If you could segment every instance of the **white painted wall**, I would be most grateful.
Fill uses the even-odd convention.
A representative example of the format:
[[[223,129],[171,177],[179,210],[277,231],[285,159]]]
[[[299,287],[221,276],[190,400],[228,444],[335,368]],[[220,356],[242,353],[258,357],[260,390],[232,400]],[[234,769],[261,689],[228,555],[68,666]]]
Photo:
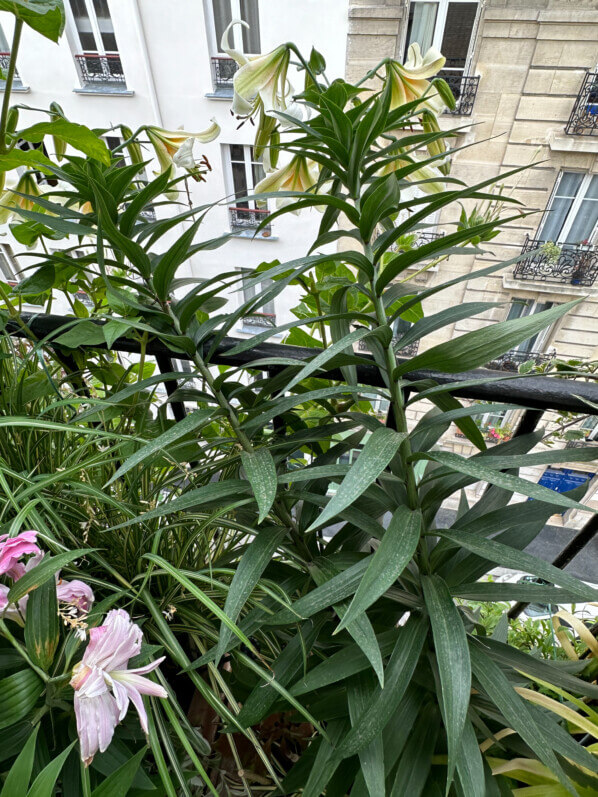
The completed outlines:
[[[228,144],[252,144],[255,131],[251,124],[240,125],[230,114],[230,102],[205,96],[213,92],[210,62],[210,50],[203,0],[108,0],[129,94],[86,94],[74,90],[81,87],[73,56],[76,49],[69,21],[66,34],[57,45],[25,28],[17,67],[23,82],[31,90],[26,94],[13,94],[13,101],[44,109],[54,100],[60,103],[69,118],[92,127],[103,127],[123,122],[133,129],[143,124],[158,124],[170,129],[182,128],[195,132],[207,127],[213,116],[223,128],[218,140],[195,149],[196,154],[205,153],[213,167],[206,183],[191,183],[193,203],[197,205],[224,199],[229,189],[223,170],[223,147]],[[348,21],[348,0],[260,0],[260,33],[263,53],[286,41],[295,41],[307,58],[313,45],[325,55],[330,79],[344,75]],[[315,235],[321,216],[315,211],[305,211],[299,216],[290,215],[274,222],[272,236],[267,239],[236,238],[217,250],[196,255],[182,274],[208,277],[233,268],[252,268],[264,261],[284,261],[305,255]],[[211,211],[200,237],[208,239],[230,230],[227,206],[222,204]],[[289,310],[296,302],[295,290],[289,289],[275,301],[279,322],[291,320]],[[12,35],[12,15],[0,12],[0,23],[9,41]],[[23,111],[20,124],[41,120],[39,116]],[[302,76],[294,80],[290,71],[291,82],[298,91],[302,89]],[[12,241],[16,253],[20,246]],[[29,258],[18,261],[25,264]]]

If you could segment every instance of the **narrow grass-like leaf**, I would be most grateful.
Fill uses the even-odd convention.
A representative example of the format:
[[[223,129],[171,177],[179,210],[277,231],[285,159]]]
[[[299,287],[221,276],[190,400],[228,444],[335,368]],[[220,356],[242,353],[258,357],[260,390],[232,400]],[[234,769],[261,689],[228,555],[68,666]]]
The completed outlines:
[[[25,717],[34,706],[43,690],[43,683],[32,669],[27,668],[15,673],[0,680],[0,705],[2,709],[0,716],[0,729],[9,727]]]
[[[123,463],[105,485],[107,487],[126,473],[159,451],[165,451],[182,437],[195,431],[211,422],[214,409],[205,409],[195,411],[176,423],[161,435],[146,443]]]
[[[258,523],[262,522],[268,514],[276,498],[277,486],[277,476],[275,464],[270,451],[266,448],[261,448],[250,452],[242,451],[241,460],[258,505],[259,512]]]
[[[260,531],[249,545],[238,564],[225,601],[224,612],[233,624],[237,621],[240,611],[254,588],[285,534],[285,529],[268,528]],[[223,621],[221,626],[215,661],[217,665],[225,651],[233,633]]]
[[[558,777],[562,784],[573,794],[576,794],[551,748],[549,740],[535,722],[523,699],[517,694],[506,676],[494,661],[484,653],[479,642],[474,641],[470,646],[471,662],[475,676],[490,699],[499,709],[508,725],[513,728],[530,747],[542,762]]]
[[[130,789],[136,774],[148,749],[144,747],[129,760],[117,769],[98,786],[93,791],[91,797],[125,797]]]
[[[354,620],[382,595],[394,583],[411,559],[419,542],[421,526],[421,513],[402,506],[395,512],[387,528],[380,544],[372,557],[348,610],[337,630],[341,630]]]
[[[485,794],[485,778],[483,761],[475,731],[471,722],[467,721],[464,726],[460,749],[457,755],[457,772],[464,797],[478,797]]]
[[[318,518],[307,530],[308,532],[325,524],[360,497],[363,493],[385,469],[397,451],[406,435],[385,427],[381,427],[373,432],[365,444],[356,462],[340,484],[336,493],[330,500]]]
[[[53,579],[49,579],[32,591],[27,604],[27,618],[24,635],[28,653],[33,663],[47,672],[52,664],[59,641],[60,632],[56,586]]]
[[[426,608],[430,617],[440,680],[442,713],[447,736],[448,752],[447,795],[453,778],[470,700],[471,684],[471,667],[466,634],[462,619],[445,582],[438,575],[422,576],[422,584]]]
[[[358,752],[361,770],[370,797],[377,797],[385,793],[384,752],[382,734],[378,734],[370,744]],[[375,687],[375,681],[370,672],[363,672],[351,681],[348,691],[348,705],[352,725],[358,722],[360,717],[368,706]]]
[[[0,797],[14,797],[17,795],[26,795],[33,767],[35,752],[36,742],[39,726],[36,726],[12,766],[7,775],[1,792]]]
[[[49,579],[54,577],[57,572],[76,559],[92,552],[95,549],[81,548],[51,556],[45,555],[41,562],[27,572],[13,584],[8,593],[8,599],[9,603],[16,603],[25,595],[43,584]]]
[[[70,752],[75,744],[75,742],[73,742],[49,763],[39,774],[34,781],[27,793],[27,797],[52,797],[57,779],[64,764]]]
[[[456,373],[484,365],[555,322],[584,299],[580,298],[567,303],[559,304],[545,311],[524,317],[496,323],[452,339],[431,348],[397,367],[394,373],[394,378],[410,371],[424,368],[438,370],[444,373]]]

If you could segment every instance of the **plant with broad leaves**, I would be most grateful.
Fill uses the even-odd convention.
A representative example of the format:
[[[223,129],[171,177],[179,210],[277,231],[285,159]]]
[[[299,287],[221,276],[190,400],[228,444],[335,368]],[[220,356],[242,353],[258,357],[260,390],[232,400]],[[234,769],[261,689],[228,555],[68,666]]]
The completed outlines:
[[[536,449],[542,432],[517,435],[488,449],[476,422],[477,415],[510,408],[504,404],[463,404],[432,377],[414,380],[409,375],[417,369],[454,374],[486,364],[560,318],[580,300],[482,328],[428,348],[407,361],[396,353],[415,342],[495,306],[481,301],[429,312],[429,299],[468,279],[482,279],[513,263],[495,263],[474,272],[445,278],[442,265],[450,256],[484,253],[484,245],[522,213],[512,198],[493,191],[493,177],[468,187],[450,174],[456,131],[442,131],[433,116],[449,98],[435,73],[444,63],[441,54],[415,52],[405,66],[387,59],[356,84],[325,80],[323,59],[284,44],[268,55],[245,61],[235,77],[235,113],[259,116],[257,148],[272,149],[284,162],[263,187],[285,188],[254,194],[252,201],[276,201],[268,220],[312,208],[322,211],[315,242],[307,242],[305,256],[261,265],[244,283],[250,298],[235,309],[226,306],[241,277],[234,269],[204,280],[181,280],[176,274],[191,255],[225,244],[227,236],[205,236],[207,206],[182,211],[167,219],[140,220],[140,211],[170,188],[168,169],[132,195],[137,166],[70,157],[66,166],[43,165],[65,184],[59,190],[66,202],[42,200],[50,210],[39,236],[84,236],[89,243],[83,271],[102,292],[91,318],[76,317],[22,354],[52,345],[70,365],[60,392],[43,396],[44,416],[10,415],[0,421],[7,433],[36,441],[58,456],[48,437],[75,438],[64,466],[53,463],[38,479],[8,474],[5,514],[16,530],[29,514],[72,549],[83,534],[94,549],[87,556],[101,603],[128,600],[144,621],[147,642],[162,647],[163,685],[173,700],[155,701],[147,715],[151,756],[148,772],[170,794],[187,793],[190,774],[201,779],[202,793],[479,796],[506,793],[525,781],[510,760],[524,757],[568,794],[597,788],[594,751],[584,745],[576,730],[585,723],[579,704],[571,733],[566,724],[570,717],[547,710],[535,685],[541,681],[578,698],[598,698],[598,687],[580,676],[586,664],[566,666],[530,655],[489,633],[464,601],[553,603],[596,600],[596,589],[524,551],[556,510],[581,507],[585,486],[561,495],[517,474],[524,466],[591,461],[595,452]],[[103,364],[93,346],[128,347],[136,340],[143,364],[157,350],[191,362],[192,374],[168,371],[172,400],[195,406],[175,424],[167,415],[168,402],[148,395],[161,377],[139,371],[134,385],[123,374],[88,388]],[[292,283],[304,291],[294,322],[271,327],[250,340],[227,339],[241,319],[256,313]],[[64,284],[57,276],[62,256],[49,254],[29,279],[49,295]],[[365,408],[358,367],[367,365],[373,374],[369,391],[389,403],[389,424]],[[495,565],[524,570],[549,583],[494,583],[479,580]],[[443,449],[440,440],[453,421],[477,450],[468,458]],[[283,345],[266,356],[256,346],[280,334],[309,346],[298,359],[288,357]],[[453,213],[452,232],[419,244],[436,212]],[[298,56],[306,88],[290,102],[286,75]],[[437,514],[451,496],[461,494],[459,510],[451,526],[440,529]],[[27,670],[23,688],[27,718],[42,692]],[[128,726],[132,739],[125,755],[144,756],[143,738]],[[489,488],[470,506],[465,488],[484,481]],[[437,264],[438,278],[423,286],[411,278]],[[194,728],[209,738],[215,756],[208,760]],[[117,727],[114,746],[130,741]],[[408,410],[426,408],[412,424]],[[397,318],[411,323],[395,335]],[[242,367],[226,358],[244,355]],[[35,490],[41,505],[26,502]]]

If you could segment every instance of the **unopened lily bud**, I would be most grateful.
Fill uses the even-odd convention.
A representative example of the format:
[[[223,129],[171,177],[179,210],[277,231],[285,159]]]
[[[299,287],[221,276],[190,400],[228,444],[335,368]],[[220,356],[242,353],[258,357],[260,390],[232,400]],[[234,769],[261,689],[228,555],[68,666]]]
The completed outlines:
[[[139,164],[143,163],[143,155],[140,144],[133,138],[133,134],[130,128],[124,125],[120,126],[122,136],[125,142],[125,146],[128,152],[130,159],[133,164]]]
[[[55,154],[58,161],[61,161],[66,151],[66,143],[63,139],[53,135],[53,141]],[[52,122],[55,122],[66,117],[61,106],[55,102],[50,103],[51,118]]]
[[[6,125],[6,130],[7,134],[11,134],[15,132],[18,124],[19,114],[18,108],[14,107],[9,108]]]
[[[425,132],[430,133],[437,133],[441,131],[436,115],[427,109],[423,109],[421,116],[422,125]],[[431,157],[443,155],[447,150],[444,138],[439,138],[432,141],[426,142],[426,147]],[[450,170],[450,160],[446,160],[435,164],[444,175],[448,174]]]
[[[254,142],[254,155],[257,160],[261,159],[264,153],[265,148],[269,145],[271,137],[277,125],[277,120],[273,116],[265,114],[263,107],[260,112],[259,121]]]
[[[454,95],[447,82],[444,79],[436,77],[431,83],[432,86],[437,92],[445,104],[450,110],[454,110],[456,107],[456,100]]]

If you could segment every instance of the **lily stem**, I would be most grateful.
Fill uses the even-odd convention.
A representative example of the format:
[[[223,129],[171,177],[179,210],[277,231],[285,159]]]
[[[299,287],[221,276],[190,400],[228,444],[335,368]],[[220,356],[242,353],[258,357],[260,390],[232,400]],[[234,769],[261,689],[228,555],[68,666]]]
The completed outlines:
[[[9,64],[4,89],[4,94],[0,119],[0,154],[6,153],[6,128],[11,96],[12,87],[16,70],[16,61],[23,25],[23,21],[16,17]]]

